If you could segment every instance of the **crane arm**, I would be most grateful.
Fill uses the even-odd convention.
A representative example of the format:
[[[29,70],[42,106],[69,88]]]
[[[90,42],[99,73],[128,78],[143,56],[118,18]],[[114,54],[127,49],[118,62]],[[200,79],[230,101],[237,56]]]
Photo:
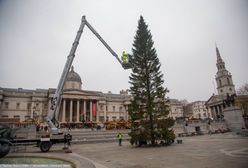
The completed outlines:
[[[59,110],[60,110],[61,100],[62,91],[64,86],[65,81],[71,66],[74,58],[77,47],[79,43],[80,38],[83,32],[83,30],[85,26],[85,18],[83,15],[82,20],[82,21],[78,31],[75,39],[72,45],[72,47],[71,49],[65,65],[59,82],[56,90],[52,100],[51,106],[50,108],[47,116],[46,119],[45,119],[49,127],[51,133],[54,134],[59,134],[58,125],[58,121],[55,119],[58,118]]]
[[[97,32],[90,24],[87,20],[85,22],[87,26],[91,31],[102,43],[109,51],[118,61],[121,65],[123,64],[121,60],[120,60],[118,56],[112,49],[105,41]]]

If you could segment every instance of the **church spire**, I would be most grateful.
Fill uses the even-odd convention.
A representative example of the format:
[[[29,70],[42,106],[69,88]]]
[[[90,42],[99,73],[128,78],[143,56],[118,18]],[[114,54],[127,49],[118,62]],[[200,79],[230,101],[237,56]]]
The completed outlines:
[[[226,95],[228,92],[230,95],[235,93],[235,87],[232,80],[232,76],[231,73],[228,72],[225,67],[225,63],[222,59],[218,48],[216,44],[215,43],[216,47],[217,62],[216,65],[218,70],[216,75],[215,78],[216,79],[218,95]]]
[[[225,63],[222,59],[218,48],[215,42],[216,48],[217,62],[216,64],[218,71],[221,70],[225,70]]]
[[[223,61],[220,54],[219,50],[216,43],[215,44],[216,48],[217,62],[218,63],[224,62]]]

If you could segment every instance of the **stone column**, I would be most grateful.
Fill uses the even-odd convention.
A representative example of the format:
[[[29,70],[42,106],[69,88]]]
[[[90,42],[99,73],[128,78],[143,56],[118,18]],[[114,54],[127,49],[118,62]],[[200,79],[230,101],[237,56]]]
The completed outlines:
[[[215,111],[213,106],[210,107],[211,111],[211,114],[214,120],[215,118],[216,120],[216,116]]]
[[[222,110],[221,108],[221,105],[218,105],[218,110],[220,115]]]
[[[66,105],[66,101],[67,100],[63,99],[63,105],[62,118],[62,122],[65,122],[65,113]]]
[[[218,105],[218,109],[220,117],[220,120],[222,120],[222,116],[223,114],[222,110],[221,105]]]
[[[92,121],[92,101],[90,99],[90,121]]]
[[[84,108],[83,111],[84,117],[84,121],[86,121],[86,100],[84,100],[83,107]]]
[[[48,113],[50,111],[51,105],[51,100],[52,99],[48,98]]]
[[[215,116],[216,116],[215,119],[218,119],[218,111],[217,106],[214,106]]]
[[[34,102],[32,102],[31,105],[31,116],[29,117],[33,118],[34,109],[35,105],[34,107]],[[50,108],[50,106],[48,111],[49,113]]]
[[[127,117],[127,121],[128,119],[128,104],[127,107],[125,111],[126,111]]]
[[[76,121],[79,122],[79,103],[80,103],[78,99],[77,102],[77,117]]]
[[[126,105],[124,105],[122,106],[122,110],[124,117],[123,115],[125,121],[126,120],[127,120]]]
[[[73,114],[72,112],[73,108],[73,102],[74,101],[70,100],[70,122],[72,122],[72,118]]]
[[[98,111],[99,105],[97,100],[96,105],[96,121],[99,122],[99,109]]]
[[[104,122],[106,122],[107,115],[106,114],[106,105],[103,105],[104,113]]]

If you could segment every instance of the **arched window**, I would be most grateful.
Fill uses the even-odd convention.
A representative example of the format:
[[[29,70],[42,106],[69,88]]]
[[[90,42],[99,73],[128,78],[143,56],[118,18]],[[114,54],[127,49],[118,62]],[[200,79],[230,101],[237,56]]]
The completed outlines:
[[[228,77],[227,80],[228,85],[230,85],[230,79]]]
[[[222,83],[221,80],[219,78],[219,84],[221,87]]]

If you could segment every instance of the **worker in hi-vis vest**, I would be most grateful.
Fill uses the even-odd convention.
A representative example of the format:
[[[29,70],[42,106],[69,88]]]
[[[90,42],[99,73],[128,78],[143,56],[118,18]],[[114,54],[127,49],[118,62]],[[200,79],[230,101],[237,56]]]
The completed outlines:
[[[117,137],[119,141],[119,146],[123,146],[122,145],[121,142],[122,144],[122,140],[123,136],[122,133],[119,132],[117,136]]]
[[[125,65],[127,62],[127,55],[124,50],[122,53],[122,61]]]

